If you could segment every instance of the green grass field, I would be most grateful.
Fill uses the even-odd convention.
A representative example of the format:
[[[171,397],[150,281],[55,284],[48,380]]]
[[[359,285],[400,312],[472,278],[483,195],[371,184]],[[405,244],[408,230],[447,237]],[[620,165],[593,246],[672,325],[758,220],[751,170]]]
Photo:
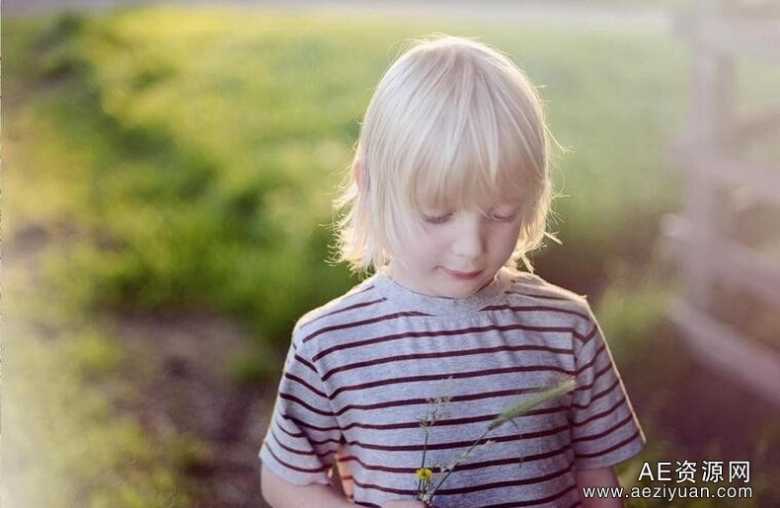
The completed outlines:
[[[51,374],[4,382],[10,394],[25,403],[17,418],[25,431],[5,449],[34,456],[47,449],[52,460],[19,464],[17,489],[28,494],[26,506],[191,506],[191,485],[182,465],[199,448],[186,437],[148,433],[133,413],[114,409],[137,395],[122,339],[112,332],[111,321],[129,313],[213,313],[237,323],[252,341],[254,354],[228,365],[234,383],[274,384],[293,323],[302,313],[343,292],[355,282],[344,267],[327,266],[332,191],[349,162],[361,117],[376,83],[408,38],[439,31],[475,37],[505,50],[542,89],[553,134],[570,152],[556,160],[557,230],[564,245],[549,244],[533,260],[544,278],[590,296],[601,320],[649,438],[655,437],[644,460],[680,457],[683,437],[665,429],[674,380],[685,380],[685,361],[646,360],[655,351],[675,353],[672,341],[660,349],[653,340],[671,332],[662,317],[667,294],[674,290],[657,255],[659,219],[682,206],[683,175],[664,158],[667,146],[683,126],[688,102],[688,54],[684,44],[668,35],[592,32],[560,28],[446,24],[429,21],[391,22],[374,16],[358,19],[227,10],[150,9],[121,11],[106,17],[64,16],[6,22],[4,38],[5,154],[6,163],[5,234],[21,260],[35,252],[32,279],[19,262],[9,291],[19,331],[9,344],[20,352],[6,378],[35,370]],[[746,452],[767,468],[773,464],[762,449],[778,442],[778,431],[757,422]],[[749,80],[756,96],[769,96],[777,81]],[[767,500],[779,494],[760,478],[754,485]],[[626,483],[636,479],[637,462],[623,468]],[[49,478],[57,478],[50,489],[31,488]],[[24,422],[57,420],[58,426],[28,425]],[[689,501],[675,506],[716,506]],[[649,501],[631,506],[666,506]],[[656,369],[669,368],[666,379]]]
[[[398,52],[402,40],[438,29],[433,25],[394,27],[373,18],[358,24],[318,18],[203,13],[189,13],[183,26],[179,10],[159,9],[94,21],[68,17],[26,37],[36,56],[22,58],[23,32],[9,41],[9,76],[36,80],[35,101],[19,111],[9,130],[37,132],[35,138],[20,135],[20,150],[34,155],[15,162],[24,166],[24,188],[33,188],[44,200],[30,200],[21,192],[12,207],[19,216],[14,225],[35,221],[44,213],[116,248],[78,252],[91,273],[78,295],[109,306],[207,305],[246,319],[267,340],[283,340],[290,322],[300,311],[344,289],[344,271],[321,265],[328,232],[318,225],[330,222],[332,190],[349,160],[359,121],[376,81]],[[539,263],[551,265],[566,256],[571,272],[562,281],[588,292],[620,259],[647,262],[648,252],[640,252],[655,236],[655,218],[678,203],[680,177],[663,163],[663,150],[684,115],[686,87],[685,48],[665,37],[565,33],[539,29],[497,32],[478,27],[451,27],[450,32],[477,36],[508,51],[544,91],[552,130],[562,144],[574,151],[558,161],[557,189],[568,196],[556,202],[564,248],[553,248]],[[299,273],[300,288],[287,277],[291,270]],[[279,299],[280,285],[293,298]],[[308,281],[315,277],[324,282],[313,287]],[[572,264],[572,250],[582,254]]]

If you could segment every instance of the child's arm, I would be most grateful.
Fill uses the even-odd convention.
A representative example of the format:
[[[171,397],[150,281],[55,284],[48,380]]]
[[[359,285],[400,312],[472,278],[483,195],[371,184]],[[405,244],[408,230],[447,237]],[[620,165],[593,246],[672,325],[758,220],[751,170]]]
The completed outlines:
[[[281,478],[263,465],[261,469],[261,488],[263,497],[268,504],[275,508],[297,508],[303,506],[317,506],[321,508],[349,508],[353,506],[348,499],[339,494],[331,485],[315,484],[304,486],[295,485]]]
[[[576,480],[580,494],[582,495],[582,487],[618,487],[620,486],[612,467],[606,467],[604,468],[581,470],[576,473]],[[623,504],[621,498],[583,498],[583,508],[622,508]]]
[[[294,485],[281,478],[263,465],[261,471],[261,487],[263,499],[274,508],[296,508],[314,506],[321,508],[350,508],[354,506],[349,500],[341,495],[329,485],[315,484],[304,486]],[[423,503],[416,501],[393,501],[383,505],[383,508],[424,508]]]

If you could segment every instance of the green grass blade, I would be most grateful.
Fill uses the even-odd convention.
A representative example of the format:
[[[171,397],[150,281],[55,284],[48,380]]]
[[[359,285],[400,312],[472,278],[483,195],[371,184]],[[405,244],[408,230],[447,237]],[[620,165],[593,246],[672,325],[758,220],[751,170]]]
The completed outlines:
[[[488,429],[492,430],[515,418],[524,414],[538,405],[548,400],[559,397],[571,391],[576,387],[576,380],[572,378],[561,383],[557,386],[547,389],[536,394],[532,397],[517,404],[509,408],[500,414],[489,424]]]

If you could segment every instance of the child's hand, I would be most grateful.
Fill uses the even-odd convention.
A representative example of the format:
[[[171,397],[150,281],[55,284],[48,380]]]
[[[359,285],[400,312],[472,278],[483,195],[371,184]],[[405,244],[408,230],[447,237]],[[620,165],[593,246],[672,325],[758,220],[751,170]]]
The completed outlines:
[[[382,505],[382,508],[426,508],[425,504],[419,501],[392,501]]]

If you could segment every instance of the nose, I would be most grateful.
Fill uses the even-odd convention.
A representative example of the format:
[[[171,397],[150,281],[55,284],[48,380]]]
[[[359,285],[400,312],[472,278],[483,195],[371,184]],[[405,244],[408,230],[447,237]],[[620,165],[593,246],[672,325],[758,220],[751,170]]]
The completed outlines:
[[[483,224],[479,213],[463,213],[458,223],[452,245],[452,251],[455,256],[461,258],[465,266],[461,268],[469,268],[478,263],[483,254],[485,249],[484,243]]]

